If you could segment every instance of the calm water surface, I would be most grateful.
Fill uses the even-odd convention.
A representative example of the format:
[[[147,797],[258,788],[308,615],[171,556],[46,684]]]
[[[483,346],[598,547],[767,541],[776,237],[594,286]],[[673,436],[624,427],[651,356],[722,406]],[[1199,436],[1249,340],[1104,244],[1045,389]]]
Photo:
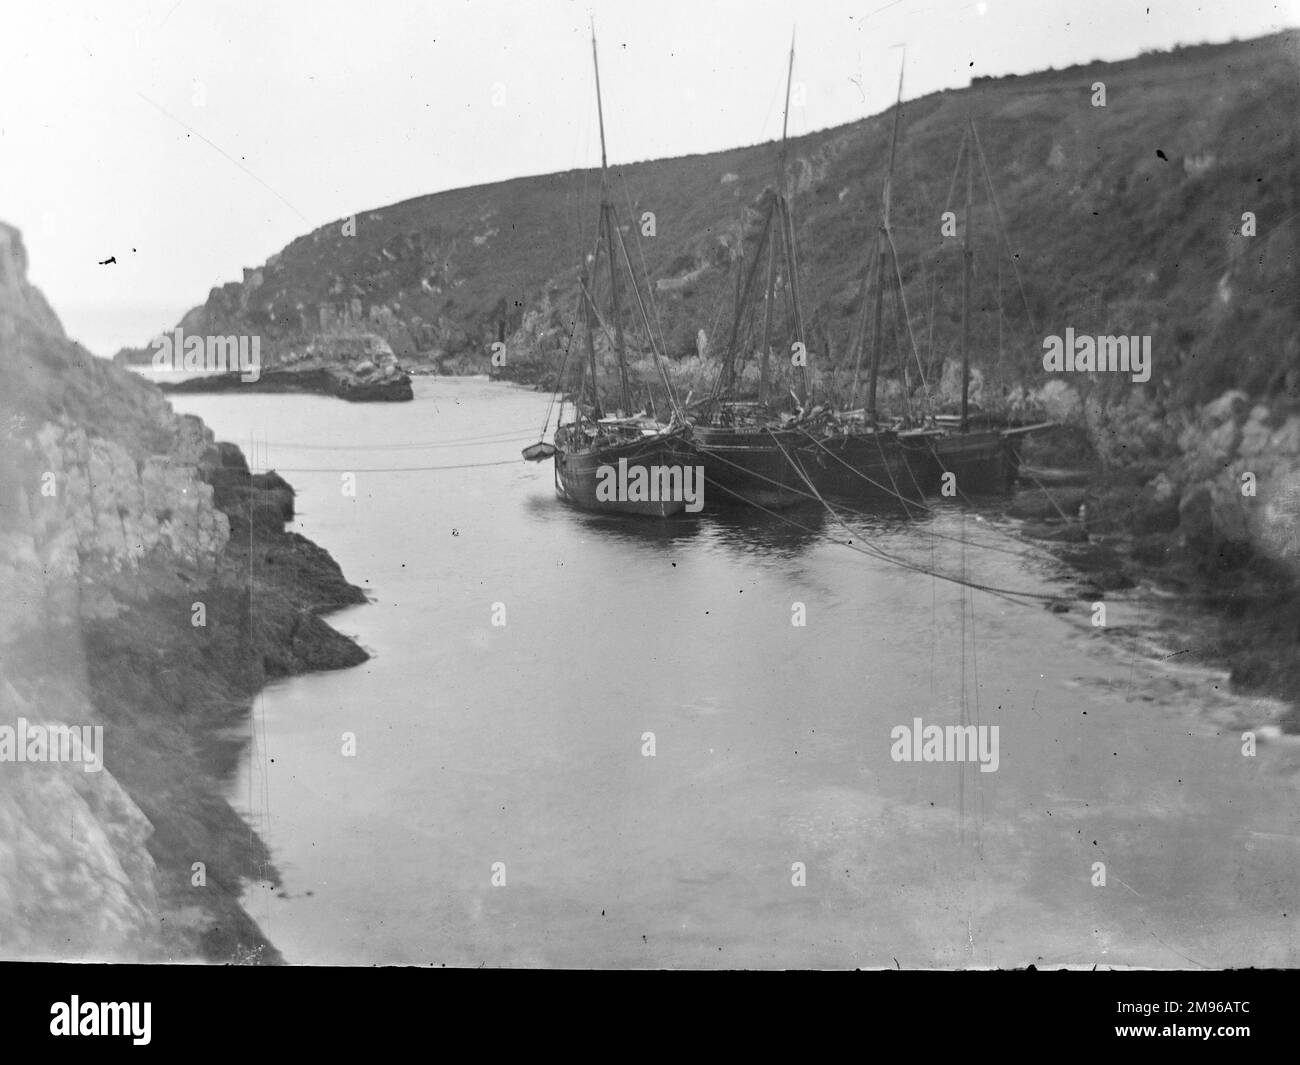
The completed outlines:
[[[283,893],[255,884],[245,896],[250,911],[291,963],[616,966],[948,966],[1058,963],[1167,966],[1300,965],[1296,888],[1300,881],[1300,757],[1289,743],[1261,743],[1257,758],[1242,757],[1240,728],[1223,724],[1260,709],[1226,695],[1223,675],[1163,663],[1151,640],[1163,609],[1148,596],[1110,601],[1107,629],[1094,629],[1085,603],[1059,617],[884,563],[839,544],[844,527],[804,510],[780,520],[745,511],[660,522],[587,516],[554,500],[551,464],[384,472],[515,459],[541,426],[549,397],[476,379],[418,378],[414,403],[357,405],[317,396],[238,394],[172,397],[247,452],[255,468],[278,467],[299,490],[299,530],[325,547],[373,601],[330,618],[375,656],[361,667],[275,683],[255,702],[248,754],[231,796],[268,842],[283,878]],[[1053,593],[1051,560],[988,516],[950,507],[921,522],[878,521],[861,532],[898,555],[995,585]],[[999,769],[890,760],[890,729],[914,720],[952,725],[967,715],[999,730]],[[356,474],[355,498],[342,493],[342,473]],[[356,735],[356,756],[342,755],[344,733]],[[791,625],[794,603],[804,604],[806,626]],[[806,886],[793,886],[795,862],[806,868]],[[493,886],[493,863],[504,863],[504,886]],[[1093,886],[1097,862],[1105,863],[1106,886]]]

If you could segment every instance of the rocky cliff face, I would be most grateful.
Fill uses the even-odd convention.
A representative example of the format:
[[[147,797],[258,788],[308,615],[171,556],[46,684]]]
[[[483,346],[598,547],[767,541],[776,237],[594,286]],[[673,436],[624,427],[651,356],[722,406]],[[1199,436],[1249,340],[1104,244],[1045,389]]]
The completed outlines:
[[[1228,668],[1234,689],[1277,696],[1292,704],[1282,723],[1288,731],[1300,732],[1300,406],[1289,392],[1263,397],[1232,388],[1210,402],[1184,406],[1163,402],[1149,391],[1061,384],[1037,394],[1066,428],[1027,443],[1029,461],[1050,466],[1092,466],[1092,484],[1045,490],[1025,478],[1009,514],[1047,523],[1025,528],[1033,536],[1087,545],[1061,548],[1063,557],[1084,572],[1083,599],[1103,598],[1106,590],[1128,588],[1140,581],[1153,581],[1184,596],[1190,610],[1205,615],[1189,654],[1216,668]]]
[[[1184,421],[1178,440],[1180,456],[1172,479],[1181,483],[1180,524],[1184,537],[1214,550],[1220,545],[1240,545],[1284,565],[1294,575],[1300,577],[1300,415],[1288,401],[1251,402],[1243,391],[1231,390],[1215,401],[1197,408]]]
[[[1175,547],[1206,572],[1226,572],[1258,560],[1300,580],[1300,407],[1291,395],[1251,398],[1243,391],[1232,388],[1213,401],[1184,408],[1162,406],[1143,391],[1078,393],[1059,389],[1054,397],[1057,416],[1084,429],[1093,452],[1107,475],[1108,485],[1092,512],[1093,532],[1169,533]]]
[[[236,447],[218,445],[199,419],[176,415],[156,388],[70,343],[44,299],[26,281],[26,254],[18,231],[0,224],[0,555],[0,731],[25,722],[103,729],[102,770],[67,761],[14,761],[0,735],[0,957],[275,959],[276,955],[237,904],[241,881],[269,870],[262,846],[224,800],[225,779],[239,752],[221,736],[246,713],[251,694],[269,676],[357,663],[365,653],[325,625],[318,613],[364,599],[322,550],[283,529],[293,510],[292,489],[275,475],[251,476]]]
[[[156,885],[159,872],[146,844],[153,830],[147,818],[110,772],[90,773],[68,763],[9,763],[0,764],[0,953],[6,959],[20,958],[109,960],[120,959],[159,960],[169,954]],[[82,722],[98,719],[87,701],[67,697],[57,708],[23,699],[6,679],[0,681],[0,722],[12,726],[17,720]]]

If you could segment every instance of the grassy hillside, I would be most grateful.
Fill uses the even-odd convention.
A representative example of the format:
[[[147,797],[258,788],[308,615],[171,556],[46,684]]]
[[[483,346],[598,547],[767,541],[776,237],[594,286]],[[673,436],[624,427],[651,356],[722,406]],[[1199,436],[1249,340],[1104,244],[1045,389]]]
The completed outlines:
[[[1041,338],[1071,326],[1080,334],[1152,334],[1155,371],[1146,389],[1156,400],[1184,405],[1208,400],[1231,386],[1265,397],[1300,387],[1300,295],[1296,258],[1300,216],[1300,33],[1188,49],[1025,76],[978,80],[967,90],[938,93],[904,104],[893,203],[893,224],[912,331],[928,378],[957,352],[960,315],[959,241],[939,236],[966,116],[974,118],[999,205],[1005,244],[978,174],[973,219],[976,254],[973,285],[975,357],[994,397],[1004,385],[1042,385]],[[580,256],[593,240],[600,179],[592,171],[573,171],[430,195],[357,215],[354,236],[344,235],[343,219],[296,240],[242,282],[219,288],[185,320],[188,329],[260,331],[278,352],[303,346],[321,327],[358,326],[386,335],[405,363],[436,356],[483,369],[490,342],[506,337],[511,364],[553,358],[568,336]],[[653,210],[658,234],[637,240],[637,227],[626,229],[634,261],[644,254],[670,359],[693,356],[700,328],[719,345],[734,295],[733,256],[741,217],[752,236],[765,189],[775,176],[775,148],[761,146],[613,168],[613,198],[625,224]],[[847,381],[862,298],[861,288],[887,164],[892,112],[791,141],[790,168],[809,344],[819,388]],[[896,366],[906,324],[886,300],[886,363]],[[1256,215],[1257,236],[1240,235],[1245,211]],[[1105,82],[1106,107],[1092,106],[1093,82]],[[957,181],[950,207],[961,212],[963,190]],[[791,325],[779,318],[777,336],[790,339]],[[625,299],[626,326],[635,336],[633,311]]]

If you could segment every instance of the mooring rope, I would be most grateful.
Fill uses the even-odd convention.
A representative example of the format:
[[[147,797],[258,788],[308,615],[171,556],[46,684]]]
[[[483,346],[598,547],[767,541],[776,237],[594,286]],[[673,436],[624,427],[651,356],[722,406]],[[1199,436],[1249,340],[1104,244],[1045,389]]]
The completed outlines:
[[[486,446],[513,443],[523,439],[531,439],[531,427],[521,427],[495,434],[476,437],[453,438],[443,441],[415,442],[380,444],[364,444],[348,443],[330,444],[278,441],[260,441],[263,448],[280,448],[288,450],[333,451],[397,451]]]
[[[1032,605],[1020,601],[1016,596],[1041,600],[1053,601],[1059,597],[995,587],[951,577],[939,571],[927,568],[895,557],[875,547],[863,547],[853,542],[828,537],[828,542],[847,547],[869,557],[937,578],[959,584],[1003,598],[1017,605],[1026,607]],[[706,482],[720,489],[736,499],[794,528],[812,535],[817,535],[819,531],[759,504],[711,478],[706,477]],[[848,530],[861,538],[861,534],[836,517]],[[834,511],[827,507],[834,517]]]
[[[1008,554],[1020,558],[1031,557],[1031,553],[981,542],[967,537],[947,534],[930,529],[929,534],[935,538],[971,546],[984,550]],[[825,449],[834,458],[868,483],[884,491],[888,490],[829,450]],[[899,494],[899,500],[920,508],[933,518],[940,510],[920,500],[910,500]],[[904,462],[917,493],[924,494],[910,463]],[[990,529],[1019,543],[1024,543],[996,525],[989,525]],[[856,508],[843,508],[858,516],[870,516],[869,512]],[[974,501],[967,495],[958,489],[963,502],[974,506]],[[820,442],[810,436],[813,441],[821,446]],[[909,511],[908,518],[913,517]]]
[[[1031,473],[1022,468],[1021,472],[1028,476],[1045,496],[1057,512],[1066,523],[1070,523],[1074,520],[1067,516],[1056,500],[1054,496],[1048,488],[1042,484],[1040,480]]]
[[[811,441],[865,482],[885,493],[894,496],[904,504],[905,509],[910,505],[915,505],[926,511],[934,510],[923,502],[910,500],[897,490],[897,484],[887,460],[877,434],[873,434],[885,468],[893,484],[892,489],[876,481],[832,451],[823,443],[806,430],[798,430]],[[910,473],[910,464],[906,464]]]
[[[864,552],[896,565],[940,579],[993,594],[1017,603],[1013,596],[1045,601],[1053,601],[1060,597],[1041,593],[1030,592],[982,584],[925,567],[889,553],[871,544],[870,550]],[[831,516],[847,530],[860,536],[821,495],[800,468],[786,454],[787,459],[800,477],[804,480],[812,494]],[[785,455],[785,450],[774,437],[774,443]]]
[[[711,453],[710,458],[723,463],[740,471],[750,478],[764,482],[809,502],[819,502],[818,497],[734,462],[719,454]],[[984,550],[1007,554],[1020,558],[1033,557],[1031,552],[1017,550],[930,530],[931,537],[957,543],[962,543]],[[858,518],[868,518],[874,516],[874,512],[851,506],[843,506],[840,512],[847,512]],[[742,502],[764,509],[748,497],[719,485],[717,485]],[[1024,542],[1017,539],[1010,533],[995,526],[988,526],[994,531],[1024,547]],[[940,512],[923,504],[916,504],[927,508],[932,515]],[[913,515],[909,513],[907,517],[911,519]]]
[[[326,468],[274,467],[271,472],[304,473],[381,473],[404,472],[422,472],[479,468],[497,466],[510,465],[523,462],[522,458],[477,463],[425,466],[414,466],[379,468],[353,467]]]

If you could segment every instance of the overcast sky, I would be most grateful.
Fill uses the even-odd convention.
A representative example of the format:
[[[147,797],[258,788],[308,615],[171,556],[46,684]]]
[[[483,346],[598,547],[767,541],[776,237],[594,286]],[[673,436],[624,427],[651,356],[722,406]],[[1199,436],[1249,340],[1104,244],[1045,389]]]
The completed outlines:
[[[796,81],[803,85],[803,105],[791,110],[792,133],[830,127],[881,111],[893,102],[901,45],[907,44],[906,98],[967,84],[972,75],[1021,73],[1185,43],[1247,38],[1300,24],[1300,0],[972,0],[650,0],[471,0],[90,0],[62,3],[31,0],[7,8],[0,57],[0,218],[23,229],[34,282],[42,287],[72,335],[102,355],[145,340],[205,298],[210,287],[233,280],[306,231],[341,216],[438,190],[595,164],[599,161],[587,20],[596,19],[611,163],[703,152],[770,139],[779,134],[784,67],[791,30],[797,28]]]

